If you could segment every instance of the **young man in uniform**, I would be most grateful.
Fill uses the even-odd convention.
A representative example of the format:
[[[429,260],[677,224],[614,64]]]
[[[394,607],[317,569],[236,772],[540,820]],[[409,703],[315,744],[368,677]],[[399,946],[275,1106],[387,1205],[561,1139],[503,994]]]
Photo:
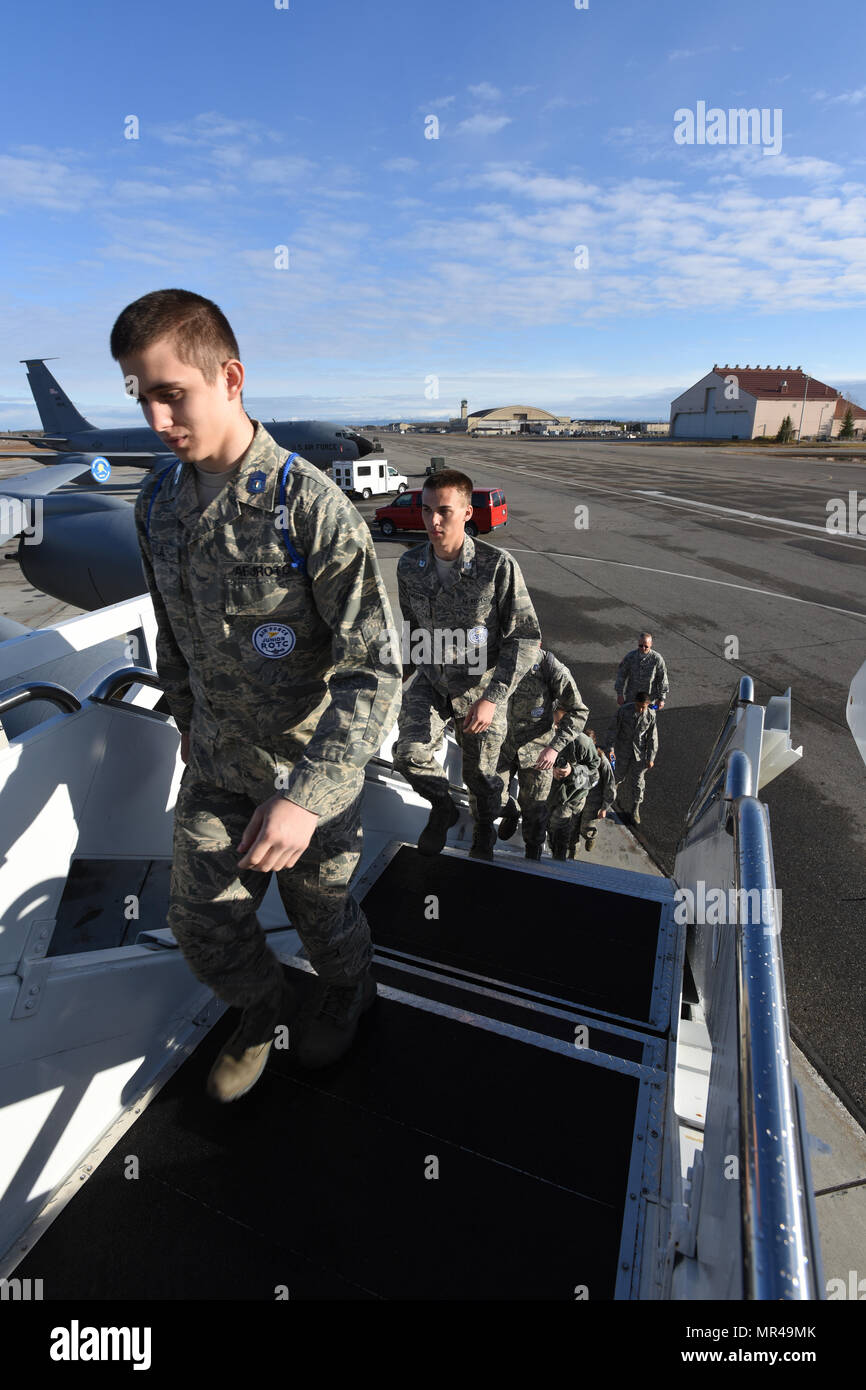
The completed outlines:
[[[381,635],[393,622],[367,527],[341,492],[319,469],[281,448],[242,408],[243,368],[232,329],[214,302],[174,288],[146,295],[123,310],[112,330],[111,350],[150,424],[180,461],[154,471],[141,488],[134,510],[144,572],[158,625],[157,670],[180,733],[184,772],[174,812],[174,850],[168,922],[193,973],[222,999],[243,1010],[241,1024],[211,1070],[207,1091],[220,1102],[232,1101],[250,1089],[264,1070],[277,1023],[291,1023],[289,1048],[301,1065],[320,1066],[344,1054],[354,1037],[360,1015],[375,999],[368,923],[347,889],[361,851],[360,801],[366,765],[395,721],[399,700],[400,666],[382,653]],[[295,998],[256,918],[273,869],[291,923],[321,981],[297,1019]]]
[[[637,693],[634,701],[626,703],[618,709],[615,720],[608,731],[605,740],[609,753],[615,755],[617,793],[623,810],[636,824],[640,824],[640,806],[644,797],[646,771],[653,768],[658,748],[658,739],[655,711],[650,708],[648,692],[642,690]]]
[[[553,782],[548,801],[548,814],[547,831],[552,855],[555,860],[568,859],[573,828],[579,821],[589,793],[599,780],[599,755],[594,743],[582,733],[578,733],[558,758],[552,774]]]
[[[419,794],[432,803],[432,811],[417,843],[421,854],[438,855],[459,813],[449,794],[447,776],[433,755],[441,746],[446,723],[452,716],[463,759],[463,777],[469,792],[475,824],[470,856],[492,860],[496,836],[494,821],[501,813],[504,787],[497,760],[505,733],[508,698],[536,658],[540,637],[538,621],[518,565],[507,552],[465,534],[471,511],[472,480],[457,470],[443,470],[426,482],[422,491],[422,513],[429,541],[404,552],[397,566],[399,602],[415,650],[422,646],[416,676],[404,692],[393,764]]]
[[[657,702],[659,711],[663,708],[669,692],[669,685],[665,662],[660,653],[653,650],[653,638],[651,633],[646,632],[639,634],[637,647],[626,654],[618,667],[615,684],[619,707],[635,699],[638,689],[648,692],[650,702]]]
[[[548,798],[552,785],[552,771],[558,755],[583,728],[589,713],[570,670],[549,651],[541,650],[539,645],[536,660],[518,685],[508,704],[508,729],[500,754],[500,768],[507,786],[515,767],[518,775],[518,805],[510,797],[499,827],[499,839],[508,840],[514,835],[521,814],[526,858],[538,860],[541,856],[548,815]]]
[[[571,859],[576,858],[579,841],[583,836],[586,850],[590,852],[594,849],[599,827],[593,823],[599,819],[604,819],[613,808],[616,800],[616,786],[613,769],[605,751],[599,746],[594,729],[585,729],[584,734],[595,744],[599,759],[599,780],[589,791],[581,813],[572,823],[568,854]]]

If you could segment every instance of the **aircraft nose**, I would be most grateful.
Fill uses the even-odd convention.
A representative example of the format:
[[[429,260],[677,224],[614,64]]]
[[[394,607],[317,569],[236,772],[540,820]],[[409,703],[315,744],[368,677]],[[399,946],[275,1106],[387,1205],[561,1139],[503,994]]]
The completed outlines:
[[[373,451],[374,446],[372,441],[359,433],[352,431],[350,437],[357,447],[359,457],[363,457]]]

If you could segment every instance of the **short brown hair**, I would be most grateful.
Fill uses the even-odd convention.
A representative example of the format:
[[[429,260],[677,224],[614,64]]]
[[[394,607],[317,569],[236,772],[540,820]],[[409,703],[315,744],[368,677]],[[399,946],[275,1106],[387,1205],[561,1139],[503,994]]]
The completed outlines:
[[[170,336],[178,358],[186,364],[198,367],[209,384],[215,382],[221,365],[231,359],[240,360],[238,344],[226,317],[215,303],[195,293],[180,289],[167,289],[148,293],[127,306],[118,317],[111,332],[110,351],[115,360],[135,354],[163,337]]]
[[[422,495],[425,490],[440,490],[453,487],[457,490],[459,495],[465,499],[465,505],[470,507],[473,488],[472,480],[463,473],[454,469],[447,469],[435,473],[427,477],[422,487]]]

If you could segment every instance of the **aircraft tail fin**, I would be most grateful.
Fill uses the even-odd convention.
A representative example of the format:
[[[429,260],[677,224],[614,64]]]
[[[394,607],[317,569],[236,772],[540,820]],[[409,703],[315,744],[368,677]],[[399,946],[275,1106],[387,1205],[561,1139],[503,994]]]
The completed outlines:
[[[45,364],[46,359],[24,359],[31,391],[39,414],[43,429],[47,435],[67,437],[77,431],[93,429],[93,425],[83,417],[69,399]]]

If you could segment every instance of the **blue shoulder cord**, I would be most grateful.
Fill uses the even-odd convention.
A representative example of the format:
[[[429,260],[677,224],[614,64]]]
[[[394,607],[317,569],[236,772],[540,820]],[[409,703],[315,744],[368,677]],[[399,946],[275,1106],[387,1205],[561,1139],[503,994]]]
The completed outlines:
[[[180,470],[182,463],[168,465],[158,476],[158,480],[150,499],[146,520],[146,533],[148,540],[150,533],[150,521],[152,509],[158,493],[169,472],[175,469]],[[285,527],[281,527],[284,543],[291,559],[291,568],[306,575],[306,566],[305,561],[294,548],[288,538]],[[285,497],[287,477],[297,453],[292,453],[284,465],[280,481],[279,504],[282,508],[285,504]]]

